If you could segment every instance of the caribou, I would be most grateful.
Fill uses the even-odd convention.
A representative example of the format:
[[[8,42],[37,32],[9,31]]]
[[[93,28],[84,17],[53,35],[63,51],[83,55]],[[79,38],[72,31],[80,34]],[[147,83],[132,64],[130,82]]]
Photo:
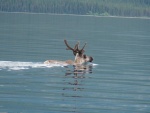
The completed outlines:
[[[56,60],[47,60],[43,63],[46,64],[51,64],[55,63],[53,64],[71,65],[80,66],[78,65],[86,64],[88,62],[92,62],[93,60],[94,59],[90,56],[86,56],[88,55],[84,54],[85,50],[84,49],[86,45],[86,42],[84,45],[80,50],[79,45],[80,44],[78,40],[77,44],[75,44],[74,48],[70,47],[67,41],[68,40],[64,40],[65,45],[67,46],[66,50],[71,50],[72,51],[74,56],[75,56],[75,59],[73,60],[60,61]]]

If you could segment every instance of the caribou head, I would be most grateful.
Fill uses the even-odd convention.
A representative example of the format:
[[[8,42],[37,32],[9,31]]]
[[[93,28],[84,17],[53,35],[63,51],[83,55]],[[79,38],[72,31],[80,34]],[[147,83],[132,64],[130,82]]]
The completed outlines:
[[[86,42],[84,45],[81,50],[80,48],[79,50],[79,42],[77,42],[77,44],[73,47],[75,48],[70,47],[68,43],[67,44],[67,40],[64,40],[66,47],[67,45],[67,50],[72,50],[73,53],[75,57],[75,61],[73,61],[77,64],[82,64],[88,62],[92,62],[93,60],[93,58],[84,54],[85,50],[84,49],[86,45]]]

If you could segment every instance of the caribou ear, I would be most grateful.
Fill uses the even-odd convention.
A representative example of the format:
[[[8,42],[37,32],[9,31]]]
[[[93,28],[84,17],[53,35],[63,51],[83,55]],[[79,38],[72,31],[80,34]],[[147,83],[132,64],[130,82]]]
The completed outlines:
[[[88,57],[84,54],[83,57],[85,59]]]

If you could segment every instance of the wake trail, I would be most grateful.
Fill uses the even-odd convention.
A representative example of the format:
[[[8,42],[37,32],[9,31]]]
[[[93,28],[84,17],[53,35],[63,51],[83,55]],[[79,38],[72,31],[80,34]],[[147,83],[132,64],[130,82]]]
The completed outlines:
[[[56,64],[45,64],[42,62],[29,62],[15,61],[0,61],[0,70],[1,70],[5,69],[9,71],[14,70],[21,70],[25,69],[38,68],[49,68],[58,66],[62,67],[64,65]]]
[[[16,61],[0,61],[0,70],[5,70],[9,71],[18,70],[25,70],[35,68],[46,68],[59,67],[63,67],[68,65],[64,64],[64,66],[61,62],[61,64],[57,63],[44,64],[43,62],[30,62]],[[89,65],[95,66],[99,64],[97,64],[92,63]]]

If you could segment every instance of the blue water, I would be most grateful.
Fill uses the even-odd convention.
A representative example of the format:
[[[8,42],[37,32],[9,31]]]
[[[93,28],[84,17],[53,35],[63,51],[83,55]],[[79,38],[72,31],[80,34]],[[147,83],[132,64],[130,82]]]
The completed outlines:
[[[65,113],[69,112],[84,113],[98,113],[102,112],[109,113],[148,113],[150,110],[150,19],[128,18],[118,18],[86,16],[35,14],[10,13],[0,13],[0,112],[13,113]],[[82,47],[86,41],[87,43],[85,50],[86,54],[93,57],[95,59],[87,70],[79,71],[74,70],[74,66],[65,66],[58,64],[53,64],[47,65],[42,63],[47,59],[60,60],[74,59],[72,52],[67,50],[63,40],[67,39],[69,44],[72,46],[79,40]]]

